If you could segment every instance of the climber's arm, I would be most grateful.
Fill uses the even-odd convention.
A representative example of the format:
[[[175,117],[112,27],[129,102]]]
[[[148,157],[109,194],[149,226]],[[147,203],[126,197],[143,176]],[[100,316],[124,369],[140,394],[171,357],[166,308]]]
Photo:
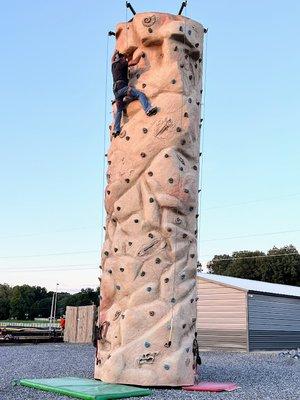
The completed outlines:
[[[143,52],[140,54],[134,59],[128,62],[128,66],[131,67],[129,66],[134,66],[138,64],[141,58],[144,57],[144,52]]]

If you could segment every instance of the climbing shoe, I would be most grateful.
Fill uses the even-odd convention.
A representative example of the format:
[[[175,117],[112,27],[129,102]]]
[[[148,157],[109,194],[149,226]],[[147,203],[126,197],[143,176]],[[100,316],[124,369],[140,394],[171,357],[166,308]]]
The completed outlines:
[[[151,116],[156,114],[158,110],[159,109],[155,106],[153,106],[146,112],[147,116]]]

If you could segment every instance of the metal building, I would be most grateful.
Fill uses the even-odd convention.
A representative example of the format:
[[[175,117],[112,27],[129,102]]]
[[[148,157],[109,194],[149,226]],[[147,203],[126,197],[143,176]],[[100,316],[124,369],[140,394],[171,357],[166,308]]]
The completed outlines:
[[[198,278],[197,328],[200,349],[204,349],[245,350],[243,351],[294,349],[300,347],[300,287],[263,282],[211,274],[199,273]]]

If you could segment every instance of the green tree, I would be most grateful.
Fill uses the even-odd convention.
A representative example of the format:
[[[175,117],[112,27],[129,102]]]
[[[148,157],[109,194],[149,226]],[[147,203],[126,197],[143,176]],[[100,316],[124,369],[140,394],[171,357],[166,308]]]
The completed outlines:
[[[10,304],[11,289],[9,285],[5,284],[0,284],[0,320],[4,320],[9,318]]]

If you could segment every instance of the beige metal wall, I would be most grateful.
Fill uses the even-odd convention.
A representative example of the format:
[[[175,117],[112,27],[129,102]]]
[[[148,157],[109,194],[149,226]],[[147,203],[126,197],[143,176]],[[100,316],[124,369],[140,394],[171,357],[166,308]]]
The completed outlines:
[[[220,349],[227,350],[247,350],[247,293],[237,289],[211,282],[198,277],[198,292],[197,313],[197,326],[198,338],[200,349]]]
[[[64,336],[64,341],[71,343],[91,343],[93,339],[93,329],[96,313],[96,308],[95,304],[90,306],[83,306],[77,307],[67,306],[66,311],[66,322]]]

